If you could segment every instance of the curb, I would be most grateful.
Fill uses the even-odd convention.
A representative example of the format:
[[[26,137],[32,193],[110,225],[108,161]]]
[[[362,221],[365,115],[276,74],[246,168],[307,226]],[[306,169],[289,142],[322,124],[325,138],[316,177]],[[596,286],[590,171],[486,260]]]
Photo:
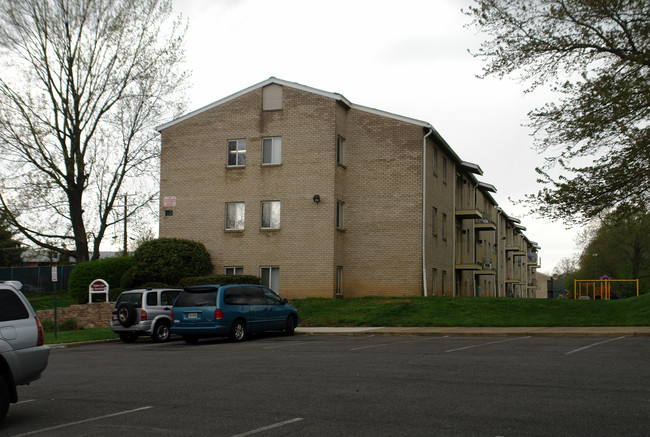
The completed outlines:
[[[650,326],[638,327],[633,327],[348,327],[296,327],[296,334],[319,335],[388,335],[435,336],[495,336],[499,337],[526,336],[557,337],[650,337]]]

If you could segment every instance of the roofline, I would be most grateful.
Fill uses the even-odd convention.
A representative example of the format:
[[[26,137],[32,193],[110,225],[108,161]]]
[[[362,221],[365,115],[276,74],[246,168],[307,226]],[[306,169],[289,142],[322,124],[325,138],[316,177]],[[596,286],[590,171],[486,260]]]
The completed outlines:
[[[338,93],[329,92],[307,86],[301,84],[271,77],[263,81],[232,94],[198,109],[185,114],[177,118],[156,127],[156,130],[159,132],[195,116],[231,101],[245,94],[272,84],[275,84],[300,90],[336,100],[350,108],[356,109],[361,111],[394,119],[400,121],[425,127],[430,127],[429,123],[419,120],[372,108],[352,103],[342,95]]]

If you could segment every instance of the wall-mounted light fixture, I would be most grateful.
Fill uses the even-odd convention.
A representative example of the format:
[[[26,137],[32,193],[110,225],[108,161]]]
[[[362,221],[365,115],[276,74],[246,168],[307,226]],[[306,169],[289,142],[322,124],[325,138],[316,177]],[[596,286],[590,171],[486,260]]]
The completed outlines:
[[[313,197],[313,201],[317,203],[321,202],[319,201],[321,200],[319,195],[317,194],[316,193]]]

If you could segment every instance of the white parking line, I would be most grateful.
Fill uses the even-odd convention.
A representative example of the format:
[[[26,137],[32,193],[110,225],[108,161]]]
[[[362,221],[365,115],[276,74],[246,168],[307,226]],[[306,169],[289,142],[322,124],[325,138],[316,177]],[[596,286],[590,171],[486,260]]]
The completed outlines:
[[[520,337],[508,339],[506,340],[483,343],[475,345],[459,348],[448,350],[444,352],[448,352],[446,353],[452,352],[475,348],[489,345],[502,343],[520,340],[524,339],[531,338],[530,336],[526,336],[524,337]]]
[[[37,400],[35,399],[26,399],[28,400],[23,400],[16,403],[15,405],[17,405],[31,402],[35,402]]]
[[[302,418],[296,418],[281,422],[264,427],[249,431],[244,433],[237,434],[230,437],[243,437],[252,435],[260,433],[265,431],[283,426],[300,421],[305,420]]]
[[[55,430],[67,427],[95,421],[107,418],[128,414],[153,408],[153,406],[147,406],[139,408],[106,415],[82,420],[59,425],[29,432],[12,436],[13,437],[20,437],[37,434],[44,433]]]
[[[434,337],[422,339],[414,340],[401,341],[392,343],[385,343],[361,347],[350,349],[350,351],[354,351],[372,348],[400,344],[402,344],[420,342],[433,340],[438,339],[446,338],[449,336],[443,336],[441,337]]]
[[[625,338],[625,335],[620,337],[606,340],[582,347],[565,353],[566,355],[571,354],[585,350],[590,348],[596,346],[610,342],[619,340]]]

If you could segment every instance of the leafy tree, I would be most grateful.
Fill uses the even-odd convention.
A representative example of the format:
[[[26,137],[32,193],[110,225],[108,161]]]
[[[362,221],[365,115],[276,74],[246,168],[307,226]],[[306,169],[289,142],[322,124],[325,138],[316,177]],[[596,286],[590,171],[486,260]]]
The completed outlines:
[[[16,233],[9,225],[6,219],[6,215],[4,212],[0,212],[0,267],[11,267],[20,265],[21,261],[21,255],[24,250],[21,246],[20,242],[14,239]]]
[[[586,221],[619,204],[636,205],[647,204],[650,200],[650,0],[475,0],[475,5],[465,12],[473,18],[473,24],[490,36],[476,55],[487,60],[483,75],[514,75],[530,84],[529,91],[545,83],[560,95],[559,100],[529,112],[530,124],[535,130],[537,150],[550,153],[545,165],[537,170],[544,188],[526,200],[540,216],[561,220],[568,224]],[[551,169],[559,170],[560,176],[552,176]]]
[[[0,5],[0,148],[2,163],[0,167],[0,201],[8,213],[8,221],[34,244],[75,258],[79,262],[99,258],[99,247],[108,227],[122,219],[110,214],[125,194],[129,194],[130,217],[155,199],[158,150],[154,123],[181,112],[187,74],[179,69],[185,55],[182,47],[185,29],[178,20],[170,22],[172,0],[1,0]]]
[[[586,278],[598,278],[605,274],[615,279],[640,279],[645,288],[650,281],[650,211],[643,207],[634,209],[626,208],[621,208],[606,215],[590,241],[586,246],[580,257],[580,274]]]

